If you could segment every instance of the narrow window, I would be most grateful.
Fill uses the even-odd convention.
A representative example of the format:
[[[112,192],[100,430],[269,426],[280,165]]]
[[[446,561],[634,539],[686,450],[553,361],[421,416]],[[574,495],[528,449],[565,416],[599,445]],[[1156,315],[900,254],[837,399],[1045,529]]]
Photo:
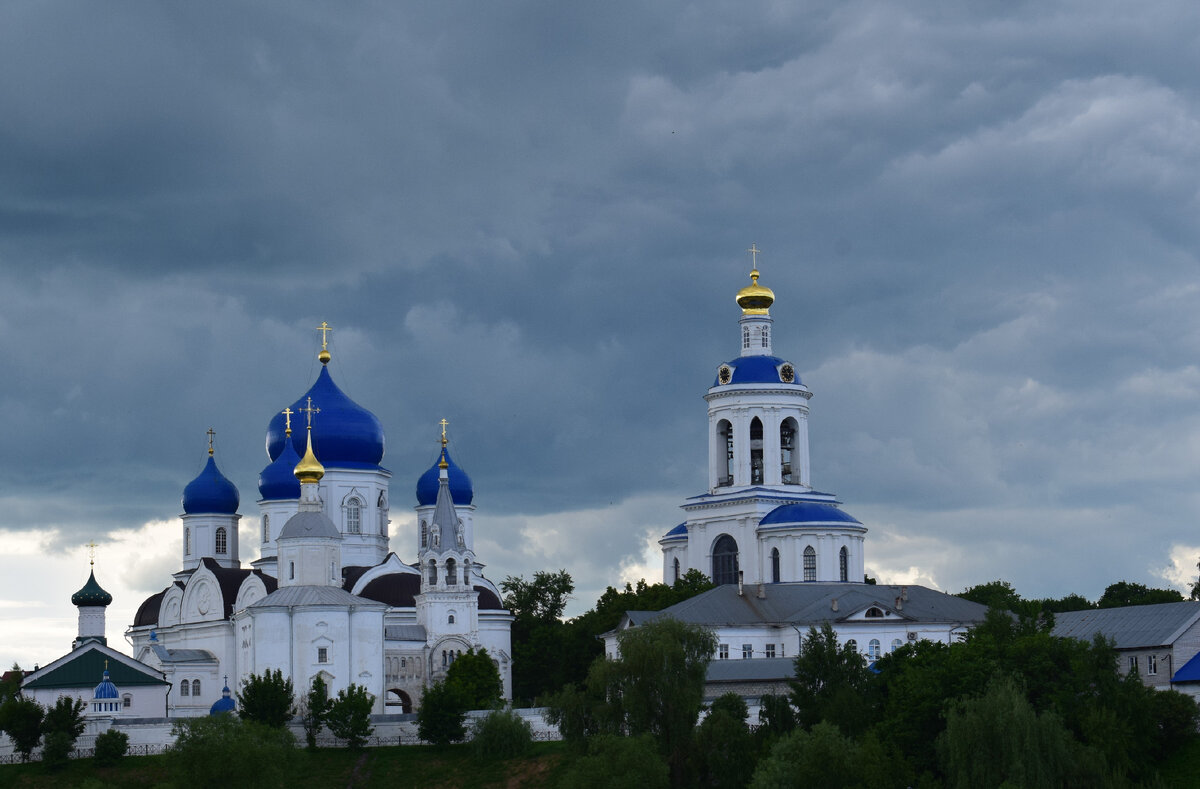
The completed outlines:
[[[318,647],[317,652],[317,662],[323,664],[328,663],[328,651],[327,647]]]
[[[445,563],[446,583],[449,585],[457,585],[457,572],[456,563],[453,558],[448,558]]]
[[[737,582],[738,562],[738,551],[736,542],[730,535],[724,534],[715,541],[712,558],[712,578],[715,585],[731,584]]]
[[[733,484],[734,468],[734,454],[733,429],[730,422],[723,420],[718,425],[718,436],[724,447],[725,461],[723,475],[718,481],[718,486],[729,486]]]
[[[856,639],[849,639],[845,644],[845,650],[857,654],[858,652],[858,647]]]
[[[891,652],[894,652],[899,649],[902,645],[902,641],[898,638],[893,640],[891,643]]]
[[[681,567],[680,560],[677,558],[675,558],[673,563],[674,575],[674,582],[679,582],[681,575],[680,571]]]
[[[295,562],[289,562],[289,580],[295,580]]]
[[[765,650],[765,658],[776,658],[775,649],[775,644],[771,643],[766,645]]]
[[[123,694],[122,703],[122,707],[126,709],[131,708],[132,698],[131,694]]]
[[[1135,655],[1131,655],[1129,658],[1129,672],[1134,673],[1138,672],[1138,657]]]
[[[783,484],[797,484],[799,480],[799,475],[794,473],[794,454],[796,430],[796,422],[790,418],[784,420],[780,427],[781,473],[781,480]]]
[[[185,697],[190,696],[190,682],[186,679],[181,682],[180,688],[180,695]]]
[[[351,534],[361,534],[361,502],[356,498],[352,498],[347,502],[346,516],[347,532]]]
[[[191,546],[191,541],[190,528],[185,527],[184,540],[184,545],[185,555],[191,555],[192,551]]]
[[[429,585],[437,585],[437,568],[436,561],[431,559],[428,566],[428,581]]]
[[[751,644],[742,644],[742,659],[751,659],[753,652]]]
[[[199,697],[201,694],[201,683],[199,679],[192,680],[192,695],[195,697]]]
[[[729,658],[729,649],[728,644],[719,644],[718,653],[718,659],[725,660]]]
[[[878,660],[881,656],[881,642],[877,639],[870,639],[868,646],[868,656],[870,660]]]
[[[751,420],[750,430],[751,484],[763,484],[763,426],[760,418],[756,417]]]
[[[269,515],[265,513],[262,517],[262,541],[264,544],[269,542],[270,536]]]
[[[839,556],[840,580],[847,583],[849,574],[848,565],[848,549],[844,546],[840,549]]]
[[[761,348],[769,348],[769,327],[764,326],[761,331]]]
[[[441,654],[442,660],[442,666],[447,668],[448,662],[447,650],[442,650]]]
[[[462,583],[465,585],[471,585],[471,563],[469,559],[463,561],[462,578]]]
[[[1157,655],[1147,655],[1147,669],[1146,671],[1147,675],[1157,675]]]
[[[452,613],[448,615],[448,624],[452,625],[455,624],[455,615]]]
[[[747,350],[750,346],[750,330],[748,326],[743,328],[743,348]]]
[[[379,532],[383,537],[388,537],[388,508],[386,498],[381,491],[377,503],[379,523]]]
[[[807,546],[804,551],[803,558],[803,577],[804,581],[816,581],[816,556],[815,549],[811,546]]]
[[[223,554],[227,553],[227,533],[225,527],[220,527],[216,529],[215,540],[215,550],[217,554]]]
[[[428,544],[428,529],[426,521],[421,521],[420,528],[420,540],[421,548],[426,548]]]
[[[781,575],[780,568],[780,553],[778,548],[773,548],[771,552],[771,563],[772,583],[779,583]]]
[[[330,581],[337,581],[337,576],[335,566],[335,562],[330,562]]]

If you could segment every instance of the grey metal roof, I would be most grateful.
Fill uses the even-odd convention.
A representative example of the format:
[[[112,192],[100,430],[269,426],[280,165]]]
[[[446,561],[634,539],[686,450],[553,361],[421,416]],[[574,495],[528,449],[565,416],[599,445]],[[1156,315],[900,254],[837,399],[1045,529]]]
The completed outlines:
[[[1170,645],[1200,617],[1200,602],[1187,601],[1171,603],[1056,613],[1052,635],[1090,641],[1098,632],[1114,641],[1118,649],[1165,646]]]
[[[384,604],[351,594],[336,586],[320,586],[299,585],[283,587],[247,607],[254,609],[280,606],[319,605],[354,606],[358,608],[386,609]]]
[[[197,649],[169,649],[159,644],[153,644],[151,647],[158,659],[164,664],[173,663],[218,663],[217,659],[213,653],[207,650]]]
[[[276,539],[281,540],[292,538],[320,538],[341,539],[341,535],[330,519],[322,512],[301,511],[290,517]]]
[[[401,641],[416,641],[425,642],[427,638],[427,633],[425,627],[421,625],[393,625],[384,627],[384,636],[385,640]]]
[[[737,659],[713,660],[709,662],[707,672],[707,681],[714,682],[786,681],[795,677],[795,658],[758,658],[756,659]]]
[[[818,626],[827,621],[837,624],[853,614],[873,605],[913,623],[971,624],[983,621],[988,610],[985,606],[921,586],[894,586],[853,583],[781,583],[762,585],[762,599],[757,585],[747,585],[739,596],[736,583],[720,586],[656,613],[628,612],[629,619],[634,625],[661,616],[670,616],[681,621],[712,626],[743,625]],[[907,600],[896,602],[906,592]],[[833,601],[837,600],[837,611],[833,610]]]

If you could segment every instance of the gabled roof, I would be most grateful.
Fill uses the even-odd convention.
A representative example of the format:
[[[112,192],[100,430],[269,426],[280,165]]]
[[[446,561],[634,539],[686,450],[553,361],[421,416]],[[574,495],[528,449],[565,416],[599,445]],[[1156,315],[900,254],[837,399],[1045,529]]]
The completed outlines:
[[[736,584],[722,585],[658,612],[627,612],[627,620],[634,625],[662,616],[669,616],[684,622],[714,626],[759,625],[818,626],[827,621],[836,623],[873,604],[916,623],[971,624],[983,621],[988,610],[985,606],[921,586],[891,586],[854,583],[809,583],[763,584],[764,598],[758,598],[758,585],[746,586],[740,596]],[[905,594],[907,598],[897,607],[893,601]],[[835,598],[838,604],[837,610],[832,609]]]
[[[376,601],[353,595],[336,586],[320,586],[299,585],[284,587],[251,604],[248,609],[260,609],[276,606],[319,605],[354,606],[361,609],[384,609],[385,605]]]
[[[111,681],[119,687],[134,686],[163,685],[167,684],[160,673],[143,663],[96,642],[88,642],[48,665],[28,675],[21,688],[25,689],[94,688],[101,679],[107,665]]]
[[[1165,646],[1172,644],[1200,618],[1200,601],[1182,602],[1065,612],[1056,614],[1052,635],[1090,642],[1098,632],[1113,641],[1118,649]]]

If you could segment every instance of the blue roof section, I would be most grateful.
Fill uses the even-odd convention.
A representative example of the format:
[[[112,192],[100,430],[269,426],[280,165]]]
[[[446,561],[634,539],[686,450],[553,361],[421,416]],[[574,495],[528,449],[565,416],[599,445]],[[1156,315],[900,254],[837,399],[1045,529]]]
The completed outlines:
[[[115,685],[111,680],[109,670],[104,670],[102,682],[95,687],[94,698],[99,699],[116,699],[120,697],[119,691]]]
[[[765,383],[776,384],[783,384],[778,370],[787,361],[779,357],[763,355],[751,355],[738,357],[726,363],[733,371],[729,385]],[[792,382],[784,385],[801,386],[802,382],[797,374]],[[721,386],[718,372],[718,377],[714,379],[713,387]]]
[[[1171,682],[1187,682],[1200,681],[1200,653],[1197,653],[1178,670],[1171,678]]]
[[[686,537],[687,533],[687,526],[685,521],[675,527],[668,532],[664,536],[668,538],[673,537]]]
[[[469,476],[455,463],[448,450],[444,450],[448,466],[447,472],[450,492],[453,502],[457,506],[463,506],[471,504],[473,499],[473,488]],[[437,460],[419,479],[416,488],[416,495],[419,506],[430,506],[436,503],[439,484],[440,471],[438,464],[441,458],[440,452]]]
[[[227,684],[222,691],[222,697],[215,702],[210,709],[210,715],[216,715],[226,713],[232,713],[236,711],[236,703],[231,697],[231,692]]]
[[[262,500],[291,500],[298,499],[301,493],[300,484],[294,472],[301,459],[297,454],[292,442],[285,442],[283,449],[277,458],[264,468],[259,477],[259,492]]]
[[[235,514],[239,506],[240,498],[237,488],[233,483],[221,474],[215,463],[214,457],[210,453],[205,467],[199,475],[185,487],[182,500],[184,514]]]
[[[341,391],[332,379],[327,367],[323,366],[317,380],[309,390],[290,407],[296,413],[311,396],[313,407],[321,410],[312,420],[313,449],[317,459],[326,467],[375,469],[383,459],[385,448],[385,437],[381,424],[374,414],[358,405]],[[266,439],[267,452],[272,461],[276,460],[284,449],[286,421],[281,409],[270,421]],[[293,431],[292,444],[299,458],[306,449],[306,430],[302,428]]]
[[[832,504],[808,502],[786,504],[776,508],[766,515],[760,522],[760,527],[775,524],[813,523],[849,523],[861,525],[861,522]]]

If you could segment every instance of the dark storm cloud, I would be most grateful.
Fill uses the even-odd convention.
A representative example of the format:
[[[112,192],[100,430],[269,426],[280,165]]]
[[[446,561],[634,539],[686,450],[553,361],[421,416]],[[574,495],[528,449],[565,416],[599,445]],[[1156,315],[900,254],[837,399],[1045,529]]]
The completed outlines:
[[[878,521],[868,562],[898,573],[914,566],[951,588],[1004,575],[1057,595],[1127,576],[1147,581],[1192,536],[1200,299],[1195,283],[1200,145],[1198,10],[1186,4],[1063,3],[909,8],[886,3],[615,3],[587,6],[527,2],[476,6],[284,3],[178,5],[18,3],[0,9],[0,317],[10,378],[0,400],[8,425],[0,471],[7,530],[61,529],[63,540],[177,515],[180,490],[204,463],[204,429],[216,427],[220,461],[252,516],[266,422],[316,377],[314,325],[334,324],[334,378],[385,423],[396,513],[402,520],[415,479],[435,458],[436,420],[450,418],[458,459],[475,479],[481,536],[494,518],[494,576],[579,562],[580,588],[594,591],[643,559],[644,536],[681,519],[664,505],[704,486],[704,393],[718,364],[737,353],[735,290],[746,283],[746,246],[759,244],[764,282],[776,291],[776,345],[812,387],[813,480]],[[1097,555],[1085,570],[1056,580],[1054,552],[1085,542]],[[1118,523],[1145,512],[1142,540],[1122,541]]]

